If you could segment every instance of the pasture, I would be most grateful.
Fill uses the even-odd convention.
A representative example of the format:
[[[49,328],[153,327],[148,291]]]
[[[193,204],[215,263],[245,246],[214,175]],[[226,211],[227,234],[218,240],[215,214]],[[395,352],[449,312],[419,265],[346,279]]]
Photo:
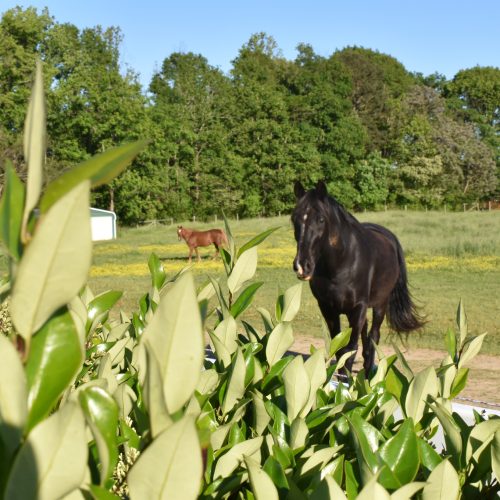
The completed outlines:
[[[481,352],[500,355],[500,296],[498,292],[500,281],[500,212],[477,212],[459,213],[390,211],[385,212],[356,214],[359,220],[375,222],[388,227],[399,237],[406,254],[410,286],[415,299],[428,319],[422,332],[410,334],[405,341],[411,346],[443,349],[446,330],[455,327],[455,313],[460,297],[464,302],[467,314],[470,334],[488,333]],[[149,289],[148,257],[153,251],[161,260],[168,275],[173,275],[187,265],[188,248],[184,241],[178,242],[175,225],[157,225],[144,227],[119,229],[117,240],[96,243],[89,285],[95,294],[111,289],[125,291],[119,307],[126,312],[137,311],[139,298]],[[279,292],[298,282],[291,267],[296,249],[289,217],[229,221],[237,246],[240,246],[257,234],[271,227],[280,227],[259,248],[259,264],[255,280],[264,282],[251,308],[244,317],[257,327],[261,323],[256,308],[262,306],[272,311]],[[306,282],[303,287],[302,308],[294,322],[295,336],[322,336],[322,321],[320,312]],[[202,261],[191,266],[198,285],[202,287],[208,280],[208,275],[216,278],[224,272],[221,260],[211,260],[214,250],[213,246],[200,249]],[[223,227],[221,220],[209,223],[181,222],[184,226],[203,230],[214,227]],[[395,340],[384,325],[382,332],[381,344]]]

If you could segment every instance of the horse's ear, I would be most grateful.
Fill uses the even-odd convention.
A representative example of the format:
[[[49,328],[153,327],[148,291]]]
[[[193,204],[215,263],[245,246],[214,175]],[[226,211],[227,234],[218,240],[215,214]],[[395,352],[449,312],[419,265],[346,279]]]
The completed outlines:
[[[297,200],[301,198],[305,195],[305,190],[300,181],[295,181],[294,188],[294,192]]]
[[[323,200],[327,198],[328,194],[326,184],[321,180],[317,182],[316,189],[316,193],[319,199]]]

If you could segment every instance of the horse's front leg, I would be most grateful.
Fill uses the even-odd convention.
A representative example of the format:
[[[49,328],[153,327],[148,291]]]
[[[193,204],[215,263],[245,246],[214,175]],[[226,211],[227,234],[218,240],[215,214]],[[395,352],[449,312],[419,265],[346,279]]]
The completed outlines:
[[[348,344],[338,352],[338,359],[345,353],[351,351],[357,351],[359,338],[360,335],[366,335],[366,330],[367,326],[366,319],[367,308],[365,304],[360,304],[347,314],[348,319],[351,330],[351,335]],[[356,357],[356,352],[354,352],[348,359],[345,365],[346,369],[350,372],[352,372],[352,368]]]
[[[189,255],[188,259],[190,264],[191,264],[192,260],[193,247],[189,246]]]
[[[199,253],[198,247],[195,247],[194,249],[197,257],[197,261],[200,262],[201,260]]]
[[[365,328],[364,334],[362,336],[364,365],[365,373],[368,377],[372,375],[375,367],[374,357],[375,359],[375,349],[374,344],[379,344],[380,334],[380,329],[386,312],[387,304],[383,304],[382,306],[373,308],[373,312],[372,325],[369,334],[366,333],[367,329]]]

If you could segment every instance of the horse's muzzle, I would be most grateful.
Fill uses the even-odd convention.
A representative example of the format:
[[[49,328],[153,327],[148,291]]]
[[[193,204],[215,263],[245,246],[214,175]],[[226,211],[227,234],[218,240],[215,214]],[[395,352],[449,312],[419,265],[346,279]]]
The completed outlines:
[[[299,263],[297,258],[295,258],[293,264],[293,268],[296,273],[298,279],[305,281],[309,281],[312,277],[312,272],[307,268],[311,267],[306,264],[302,267],[303,266]]]

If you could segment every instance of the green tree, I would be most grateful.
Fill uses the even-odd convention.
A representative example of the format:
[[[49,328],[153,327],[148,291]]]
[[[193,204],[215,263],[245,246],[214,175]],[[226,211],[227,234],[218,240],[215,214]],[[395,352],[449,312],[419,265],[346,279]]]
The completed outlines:
[[[349,47],[333,54],[334,59],[341,62],[347,67],[353,81],[352,96],[352,101],[354,108],[368,132],[370,151],[381,151],[384,156],[388,156],[392,153],[388,148],[391,128],[389,122],[390,113],[395,102],[403,96],[410,89],[414,82],[414,78],[404,67],[401,63],[391,56],[361,47]]]
[[[477,136],[472,125],[461,122],[448,113],[444,99],[433,89],[423,86],[415,86],[402,102],[402,106],[397,110],[398,119],[394,122],[400,132],[398,142],[394,146],[398,168],[397,173],[403,189],[397,194],[400,203],[414,203],[434,206],[446,201],[452,203],[461,203],[465,201],[473,201],[489,196],[496,186],[495,167],[491,151]]]
[[[371,209],[376,209],[385,204],[387,201],[389,193],[389,187],[391,179],[391,164],[389,160],[382,158],[381,154],[377,152],[368,154],[366,159],[359,160],[355,167],[355,176],[354,180],[356,189],[359,194],[356,204],[358,208]]]
[[[238,169],[234,168],[235,162],[227,147],[227,129],[228,111],[231,107],[229,82],[219,69],[210,66],[203,56],[190,53],[173,53],[163,62],[161,71],[154,75],[150,88],[153,100],[151,112],[154,122],[162,125],[159,133],[163,135],[164,149],[158,158],[166,167],[166,175],[172,203],[178,205],[176,216],[206,216],[220,213],[221,209],[230,214],[236,213],[241,197],[241,186],[238,181]]]
[[[23,10],[20,6],[3,13],[0,23],[0,165],[0,171],[3,173],[6,158],[9,158],[24,177],[24,167],[22,155],[22,136],[24,120],[29,99],[33,70],[38,53],[45,48],[48,35],[54,24],[53,20],[46,9],[39,15],[35,9],[31,7]]]
[[[355,112],[351,101],[352,87],[352,80],[346,68],[334,57],[325,58],[316,54],[310,45],[300,44],[298,48],[298,55],[295,61],[295,73],[288,83],[291,93],[291,115],[298,125],[307,132],[307,137],[314,139],[314,145],[320,156],[320,173],[314,173],[315,177],[320,176],[328,183],[330,191],[342,202],[348,206],[353,206],[358,200],[359,196],[354,187],[355,164],[365,156],[367,136],[365,129]]]
[[[472,124],[484,142],[490,146],[493,152],[497,166],[497,178],[500,182],[500,68],[496,67],[477,67],[459,71],[452,80],[445,86],[445,95],[450,106],[458,116],[466,122]]]
[[[274,39],[263,33],[258,33],[251,36],[249,40],[240,50],[238,56],[233,62],[233,68],[231,72],[234,98],[238,105],[235,109],[230,138],[230,146],[241,161],[243,169],[243,183],[246,188],[245,199],[242,207],[244,215],[273,215],[289,209],[293,202],[292,183],[297,166],[303,159],[300,147],[300,135],[298,129],[290,122],[287,101],[287,90],[281,82],[289,64],[283,59]]]

